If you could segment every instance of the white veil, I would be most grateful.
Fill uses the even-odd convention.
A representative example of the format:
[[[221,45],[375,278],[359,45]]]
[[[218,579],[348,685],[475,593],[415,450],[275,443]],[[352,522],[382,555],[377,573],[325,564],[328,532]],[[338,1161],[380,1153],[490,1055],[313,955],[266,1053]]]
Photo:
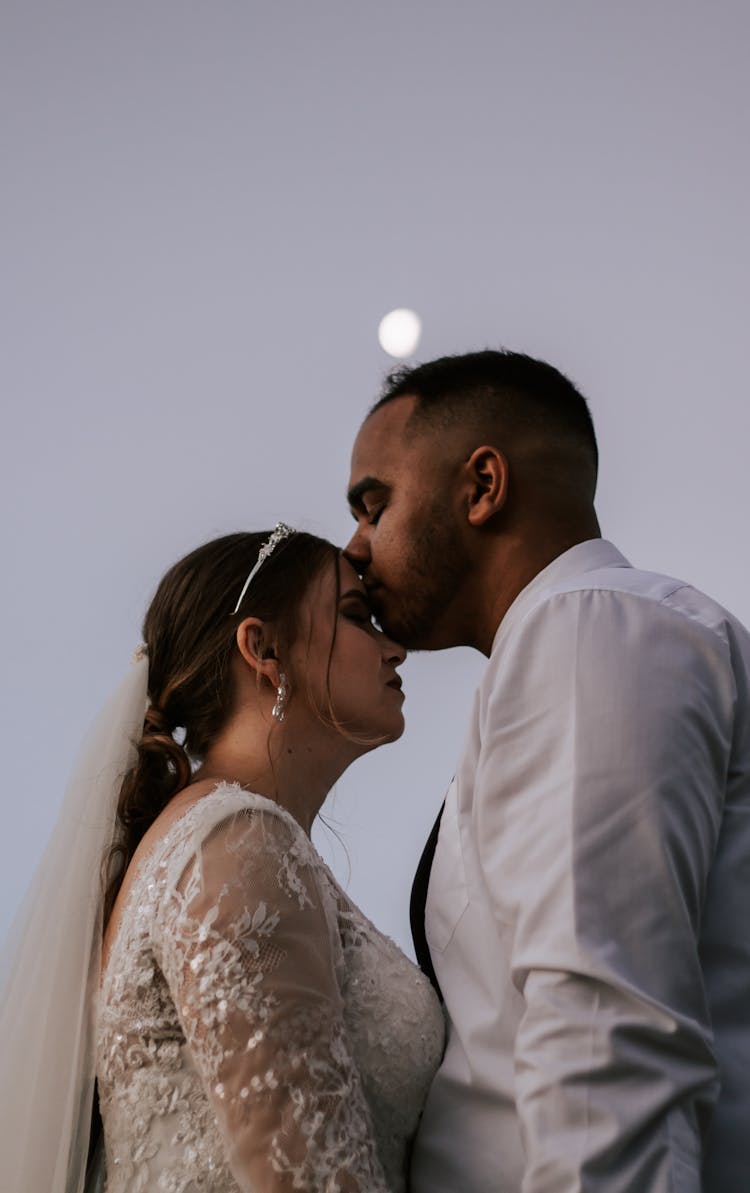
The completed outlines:
[[[85,1181],[94,1083],[95,1002],[100,970],[102,923],[101,862],[113,838],[118,793],[123,776],[135,760],[135,744],[141,737],[147,698],[148,662],[145,655],[137,655],[129,672],[94,723],[75,766],[52,837],[0,956],[0,1189],[13,1193],[82,1193]]]

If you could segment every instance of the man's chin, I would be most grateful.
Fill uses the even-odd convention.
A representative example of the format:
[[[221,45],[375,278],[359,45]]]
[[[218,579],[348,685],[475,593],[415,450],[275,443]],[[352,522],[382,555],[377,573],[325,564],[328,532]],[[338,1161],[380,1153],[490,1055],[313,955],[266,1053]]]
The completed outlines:
[[[405,617],[399,617],[398,613],[383,606],[376,613],[379,624],[387,636],[410,652],[440,650],[460,644],[450,639],[450,635],[445,633],[446,627],[440,627],[434,624],[427,625]]]

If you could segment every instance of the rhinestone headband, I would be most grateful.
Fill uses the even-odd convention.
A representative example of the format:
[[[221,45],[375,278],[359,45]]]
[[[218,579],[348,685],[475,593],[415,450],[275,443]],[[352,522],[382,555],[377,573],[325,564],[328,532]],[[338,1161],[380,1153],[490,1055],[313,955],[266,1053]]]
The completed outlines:
[[[265,561],[269,557],[280,542],[296,533],[295,529],[280,521],[274,529],[268,540],[261,546],[258,557],[245,582],[237,602],[233,610],[232,615],[237,613],[250,584]]]

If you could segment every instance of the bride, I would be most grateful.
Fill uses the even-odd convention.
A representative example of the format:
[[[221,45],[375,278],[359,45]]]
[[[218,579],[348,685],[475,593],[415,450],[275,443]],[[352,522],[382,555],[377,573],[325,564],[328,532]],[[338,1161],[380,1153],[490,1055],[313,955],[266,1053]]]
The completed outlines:
[[[333,783],[357,757],[403,733],[402,692],[397,671],[405,652],[373,626],[362,581],[330,543],[279,524],[270,535],[238,533],[207,543],[176,564],[162,580],[145,618],[144,645],[118,693],[96,726],[66,797],[57,829],[8,947],[0,1005],[1,1187],[15,1193],[76,1193],[106,1184],[107,1193],[237,1192],[393,1193],[406,1188],[407,1149],[443,1045],[443,1015],[428,981],[349,900],[309,841],[311,825]],[[99,1102],[104,1142],[91,1130],[92,1102]]]

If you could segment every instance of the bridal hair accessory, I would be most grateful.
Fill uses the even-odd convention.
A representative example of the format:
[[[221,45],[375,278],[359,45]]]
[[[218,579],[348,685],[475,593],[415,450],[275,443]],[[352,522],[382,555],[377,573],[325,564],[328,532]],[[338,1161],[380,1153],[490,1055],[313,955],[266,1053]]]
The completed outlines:
[[[265,561],[272,553],[281,541],[296,533],[295,529],[280,521],[275,527],[269,538],[261,547],[256,561],[245,582],[237,602],[233,610],[232,615],[237,613],[250,584]]]
[[[135,650],[131,659],[131,664],[137,664],[140,660],[148,658],[148,649],[145,643],[140,643]]]
[[[272,709],[272,715],[279,723],[284,722],[288,692],[286,685],[286,675],[282,672],[279,678],[279,684],[277,688],[277,696],[276,701]]]
[[[102,864],[116,836],[118,798],[125,772],[133,765],[147,707],[148,661],[144,654],[136,660],[90,730],[73,771],[49,844],[0,954],[0,1151],[2,1170],[0,1185],[7,1190],[42,1190],[46,1193],[82,1193],[86,1172],[95,1077],[96,1001],[100,975],[103,909]]]

